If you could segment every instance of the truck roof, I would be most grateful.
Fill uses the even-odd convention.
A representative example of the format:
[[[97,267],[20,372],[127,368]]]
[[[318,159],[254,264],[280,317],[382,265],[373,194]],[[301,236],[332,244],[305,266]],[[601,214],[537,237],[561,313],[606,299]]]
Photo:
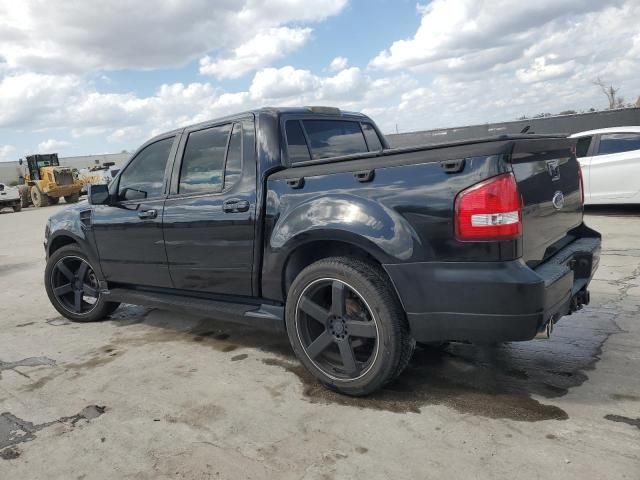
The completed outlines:
[[[151,141],[171,134],[178,133],[185,129],[200,126],[204,126],[216,122],[230,121],[252,114],[254,115],[263,114],[271,115],[277,117],[283,114],[304,114],[325,115],[331,117],[356,117],[369,118],[364,114],[359,112],[345,111],[335,107],[323,106],[282,107],[270,107],[268,106],[244,111],[223,117],[213,118],[205,121],[187,125],[160,134],[145,142],[145,144]]]

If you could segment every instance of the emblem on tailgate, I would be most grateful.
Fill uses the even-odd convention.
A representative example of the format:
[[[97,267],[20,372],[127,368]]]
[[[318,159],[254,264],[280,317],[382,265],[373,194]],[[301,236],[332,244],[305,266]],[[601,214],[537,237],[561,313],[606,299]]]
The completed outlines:
[[[559,210],[563,208],[564,204],[564,196],[562,192],[561,191],[557,191],[554,195],[552,199],[552,203],[555,209]]]
[[[552,181],[557,181],[560,177],[559,161],[557,160],[551,160],[546,162],[547,170],[549,174],[551,177]]]

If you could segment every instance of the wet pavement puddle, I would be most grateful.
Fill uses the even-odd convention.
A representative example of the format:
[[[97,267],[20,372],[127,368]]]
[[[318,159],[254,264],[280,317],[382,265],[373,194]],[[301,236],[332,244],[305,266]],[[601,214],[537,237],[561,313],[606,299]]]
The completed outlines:
[[[293,359],[272,358],[263,360],[265,364],[281,367],[296,375],[302,381],[304,398],[313,403],[346,405],[367,409],[377,409],[400,413],[409,412],[419,413],[422,407],[430,405],[445,405],[462,413],[494,418],[503,418],[518,421],[564,420],[569,416],[559,407],[542,403],[532,396],[551,399],[563,396],[572,388],[583,384],[588,378],[586,374],[599,359],[603,344],[610,335],[619,331],[610,313],[592,311],[566,318],[557,325],[553,339],[488,346],[454,343],[438,348],[418,347],[407,370],[394,382],[375,394],[364,398],[351,398],[333,392],[318,384],[300,363]]]

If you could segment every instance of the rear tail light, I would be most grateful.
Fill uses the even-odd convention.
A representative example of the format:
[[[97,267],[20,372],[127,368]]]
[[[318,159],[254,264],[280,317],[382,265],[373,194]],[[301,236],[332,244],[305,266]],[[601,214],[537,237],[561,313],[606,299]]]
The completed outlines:
[[[521,201],[515,178],[511,172],[494,177],[470,187],[457,195],[455,203],[455,213],[456,239],[463,241],[486,241],[510,239],[519,237],[522,233]]]

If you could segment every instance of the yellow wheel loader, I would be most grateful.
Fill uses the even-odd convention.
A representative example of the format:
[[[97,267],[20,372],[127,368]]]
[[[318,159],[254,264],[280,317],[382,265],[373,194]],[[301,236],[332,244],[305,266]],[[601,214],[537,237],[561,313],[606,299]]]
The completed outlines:
[[[21,189],[22,207],[26,207],[31,202],[36,208],[58,203],[61,197],[64,197],[66,203],[74,203],[78,201],[82,187],[81,183],[72,169],[68,167],[60,166],[57,154],[40,154],[27,156],[24,177],[24,185]],[[24,165],[22,158],[19,164]]]

